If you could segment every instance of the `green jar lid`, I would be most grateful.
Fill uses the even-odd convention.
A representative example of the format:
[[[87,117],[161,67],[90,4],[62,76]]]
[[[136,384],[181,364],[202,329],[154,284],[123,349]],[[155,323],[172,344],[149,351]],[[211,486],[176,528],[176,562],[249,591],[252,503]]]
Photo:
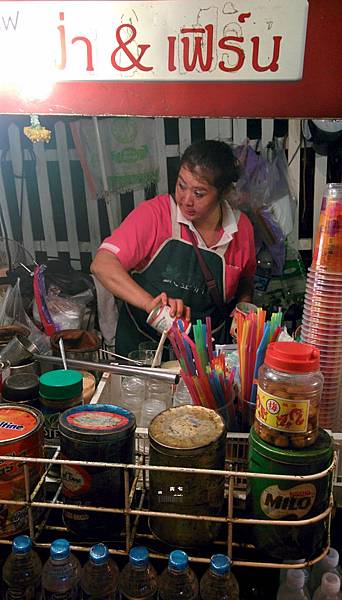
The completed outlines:
[[[41,396],[47,399],[68,399],[81,394],[83,389],[83,378],[82,373],[74,370],[52,370],[41,375],[39,379],[39,392]]]
[[[254,450],[266,458],[271,459],[275,461],[293,464],[310,464],[328,461],[332,458],[333,452],[333,442],[331,437],[324,429],[319,428],[318,436],[314,444],[302,449],[285,449],[273,446],[261,439],[255,431],[253,426],[250,431],[249,440],[249,453],[252,453]]]

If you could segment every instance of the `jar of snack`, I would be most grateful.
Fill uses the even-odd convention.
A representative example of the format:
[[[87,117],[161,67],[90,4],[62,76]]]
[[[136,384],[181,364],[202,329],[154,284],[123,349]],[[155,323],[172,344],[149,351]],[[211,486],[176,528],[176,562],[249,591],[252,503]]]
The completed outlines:
[[[47,445],[59,443],[59,430],[58,425],[59,415],[67,409],[79,405],[83,403],[83,385],[82,383],[83,377],[80,372],[73,370],[53,370],[47,372],[40,376],[39,381],[39,389],[41,409],[45,419],[45,444]]]
[[[263,440],[272,445],[284,448],[303,448],[311,445],[317,440],[318,432],[319,405],[323,386],[323,376],[319,369],[320,354],[318,349],[309,344],[293,342],[274,342],[269,344],[266,353],[264,363],[260,368],[258,374],[258,385],[254,427],[255,431]]]

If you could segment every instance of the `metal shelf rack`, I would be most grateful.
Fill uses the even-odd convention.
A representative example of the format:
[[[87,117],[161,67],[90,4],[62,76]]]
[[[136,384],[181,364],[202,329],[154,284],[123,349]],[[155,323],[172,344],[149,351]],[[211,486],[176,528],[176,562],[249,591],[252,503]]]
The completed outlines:
[[[232,557],[234,566],[266,568],[299,568],[312,565],[323,557],[329,551],[330,524],[334,501],[332,492],[329,505],[324,512],[310,519],[288,521],[274,520],[267,521],[239,516],[246,497],[247,478],[270,478],[269,474],[246,472],[248,439],[247,434],[227,433],[227,448],[226,471],[213,470],[150,466],[147,429],[137,428],[135,440],[135,464],[112,463],[60,460],[58,446],[52,459],[0,456],[0,463],[14,460],[23,463],[26,494],[22,501],[1,499],[0,503],[28,506],[29,534],[37,548],[48,548],[51,542],[58,537],[68,537],[68,531],[60,519],[60,523],[51,525],[49,521],[52,511],[59,511],[60,516],[63,508],[110,513],[123,513],[125,522],[125,527],[119,543],[108,543],[110,553],[126,556],[131,546],[138,543],[149,547],[151,557],[167,560],[169,549],[153,551],[153,535],[148,531],[141,531],[140,524],[142,520],[151,516],[157,516],[162,518],[199,519],[221,523],[226,526],[227,534],[225,538],[214,542],[217,551],[225,553]],[[328,543],[314,559],[298,565],[279,564],[275,562],[259,562],[247,559],[235,558],[239,543],[235,534],[236,526],[261,525],[267,527],[271,525],[299,527],[321,521],[327,519],[328,529]],[[149,474],[151,470],[177,471],[225,476],[225,514],[221,517],[200,516],[192,514],[152,512],[144,505],[148,496]],[[49,469],[53,464],[60,465],[64,464],[99,467],[124,470],[124,480],[125,508],[112,508],[97,506],[67,505],[61,498],[61,483],[49,478]],[[306,476],[271,475],[274,480],[312,481],[335,473],[339,453],[335,452],[333,461],[327,469],[319,473]],[[44,473],[34,490],[30,495],[29,474],[29,466],[31,462],[41,463],[45,465]],[[201,563],[208,563],[211,557],[204,551],[200,554],[189,552],[189,560]],[[88,551],[93,542],[84,542],[80,540],[70,546],[76,551]],[[39,507],[45,511],[40,522],[34,523],[33,511]],[[50,500],[42,500],[40,494],[43,488],[49,489],[52,493]],[[11,544],[11,539],[1,539],[0,531],[0,544]],[[253,550],[252,544],[244,544],[246,551]],[[130,474],[133,470],[133,480],[130,485]]]

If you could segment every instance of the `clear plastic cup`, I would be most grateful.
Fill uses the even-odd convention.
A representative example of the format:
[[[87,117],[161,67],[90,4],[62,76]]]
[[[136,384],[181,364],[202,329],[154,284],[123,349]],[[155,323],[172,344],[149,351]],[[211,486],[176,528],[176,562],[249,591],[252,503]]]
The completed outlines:
[[[154,355],[154,351],[152,350],[136,350],[129,352],[128,357],[131,360],[135,361],[141,365],[139,366],[151,366],[153,361]]]
[[[316,270],[319,269],[326,272],[338,273],[342,273],[342,239],[340,229],[340,224],[342,220],[342,184],[329,183],[325,188],[323,196],[316,237],[314,242],[313,251],[313,255],[311,267]]]
[[[141,427],[148,428],[153,418],[159,414],[167,408],[166,403],[162,400],[156,399],[152,399],[144,402],[141,412]]]

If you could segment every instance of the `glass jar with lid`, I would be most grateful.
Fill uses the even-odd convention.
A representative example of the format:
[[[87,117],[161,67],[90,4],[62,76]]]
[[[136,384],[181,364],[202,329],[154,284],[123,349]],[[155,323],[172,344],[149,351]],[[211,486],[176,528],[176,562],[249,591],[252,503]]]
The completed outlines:
[[[79,405],[83,403],[83,377],[81,373],[72,369],[62,370],[57,369],[47,372],[40,376],[39,381],[39,390],[41,410],[45,418],[45,445],[55,444],[59,437],[58,422],[60,413],[71,407]]]
[[[263,365],[259,368],[256,408],[254,426],[255,432],[265,441],[272,445],[284,448],[302,448],[312,445],[316,440],[318,435],[319,415],[319,406],[323,385],[323,376],[319,369],[320,352],[317,348],[309,344],[293,342],[273,342],[268,345]]]

